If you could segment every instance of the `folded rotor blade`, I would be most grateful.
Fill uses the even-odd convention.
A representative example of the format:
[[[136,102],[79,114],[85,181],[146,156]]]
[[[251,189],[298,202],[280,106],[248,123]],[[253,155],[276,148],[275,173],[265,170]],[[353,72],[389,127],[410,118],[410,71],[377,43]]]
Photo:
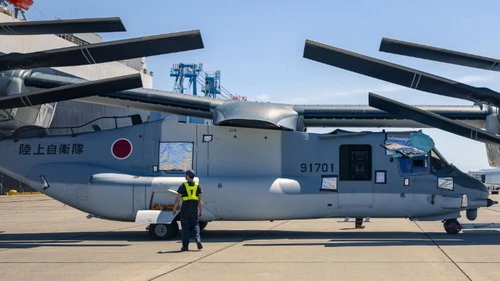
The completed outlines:
[[[27,69],[41,67],[71,66],[100,63],[149,56],[164,54],[203,48],[203,44],[200,33],[197,29],[196,31],[191,31],[167,34],[115,41],[57,49],[24,54],[14,53],[8,54],[0,57],[0,71],[15,69]]]
[[[488,144],[500,145],[500,137],[494,134],[466,124],[446,118],[437,114],[416,108],[412,106],[399,102],[371,93],[369,93],[369,105],[384,111],[409,119],[458,135]]]
[[[385,52],[415,57],[424,59],[437,61],[482,69],[496,71],[500,71],[500,60],[461,52],[429,46],[387,38],[383,38],[379,50]]]
[[[378,79],[407,87],[424,91],[440,95],[469,100],[475,102],[500,106],[500,94],[488,88],[478,88],[434,75],[399,65],[380,60],[316,42],[307,40],[305,46],[304,53],[304,57],[313,60]]]
[[[26,35],[49,34],[66,34],[79,33],[102,32],[111,32],[126,31],[120,18],[116,17],[110,18],[93,18],[83,19],[61,20],[40,21],[18,22],[6,22],[0,23],[0,35]]]
[[[97,104],[138,109],[146,111],[161,112],[165,113],[212,119],[213,115],[212,109],[224,103],[223,100],[198,96],[186,95],[158,90],[142,88],[136,89],[105,93],[98,96],[91,96],[78,99],[80,101]],[[35,72],[30,75],[23,77],[25,85],[29,87],[44,88],[49,88],[60,87],[66,85],[73,85],[77,83],[82,83],[85,79]]]
[[[142,82],[140,74],[133,74],[130,75],[93,81],[58,87],[50,89],[19,94],[0,98],[0,109],[4,109],[30,106],[60,101],[73,99],[114,92],[142,87]]]

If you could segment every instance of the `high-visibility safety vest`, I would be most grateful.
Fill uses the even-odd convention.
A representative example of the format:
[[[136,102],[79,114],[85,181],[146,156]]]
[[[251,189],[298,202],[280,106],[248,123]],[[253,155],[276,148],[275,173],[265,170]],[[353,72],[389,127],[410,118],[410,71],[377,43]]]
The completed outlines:
[[[184,182],[184,185],[186,189],[187,195],[188,196],[183,196],[182,199],[184,201],[190,200],[194,200],[198,201],[197,191],[198,189],[199,184],[196,182],[195,181],[194,186],[189,186],[188,182]]]

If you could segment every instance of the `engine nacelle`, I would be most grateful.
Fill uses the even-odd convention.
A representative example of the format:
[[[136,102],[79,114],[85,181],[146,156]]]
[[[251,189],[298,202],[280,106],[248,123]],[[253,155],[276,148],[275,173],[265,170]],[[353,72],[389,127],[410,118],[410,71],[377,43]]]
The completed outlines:
[[[291,107],[292,106],[250,102],[237,102],[233,103],[229,103],[218,106],[215,108],[213,116],[213,123],[217,125],[228,126],[274,129],[281,129],[295,131],[303,131],[305,130],[302,119],[297,112]]]

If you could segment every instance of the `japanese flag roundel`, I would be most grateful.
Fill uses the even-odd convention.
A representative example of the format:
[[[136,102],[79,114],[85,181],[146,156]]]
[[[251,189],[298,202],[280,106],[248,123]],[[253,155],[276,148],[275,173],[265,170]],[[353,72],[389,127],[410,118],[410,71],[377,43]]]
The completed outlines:
[[[128,139],[124,138],[120,138],[113,142],[112,146],[111,147],[111,152],[112,154],[116,159],[123,160],[129,157],[131,154],[133,150],[133,146],[131,142]]]

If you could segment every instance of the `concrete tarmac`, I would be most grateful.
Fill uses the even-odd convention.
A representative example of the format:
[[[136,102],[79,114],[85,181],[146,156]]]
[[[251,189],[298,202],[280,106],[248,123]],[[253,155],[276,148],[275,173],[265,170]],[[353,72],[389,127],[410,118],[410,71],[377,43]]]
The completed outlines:
[[[331,219],[252,222],[211,222],[201,234],[205,249],[198,251],[193,243],[189,252],[180,252],[180,237],[171,241],[151,241],[145,231],[145,226],[128,223],[86,218],[86,214],[42,195],[17,195],[13,196],[0,196],[0,280],[122,280],[284,280],[500,280],[500,206],[480,210],[477,221],[471,222],[464,217],[460,220],[465,228],[459,235],[449,235],[445,233],[441,222],[413,222],[403,219],[382,219],[372,218],[365,229],[354,229],[354,221],[345,222],[341,219]],[[492,195],[492,199],[499,200],[499,195]]]

